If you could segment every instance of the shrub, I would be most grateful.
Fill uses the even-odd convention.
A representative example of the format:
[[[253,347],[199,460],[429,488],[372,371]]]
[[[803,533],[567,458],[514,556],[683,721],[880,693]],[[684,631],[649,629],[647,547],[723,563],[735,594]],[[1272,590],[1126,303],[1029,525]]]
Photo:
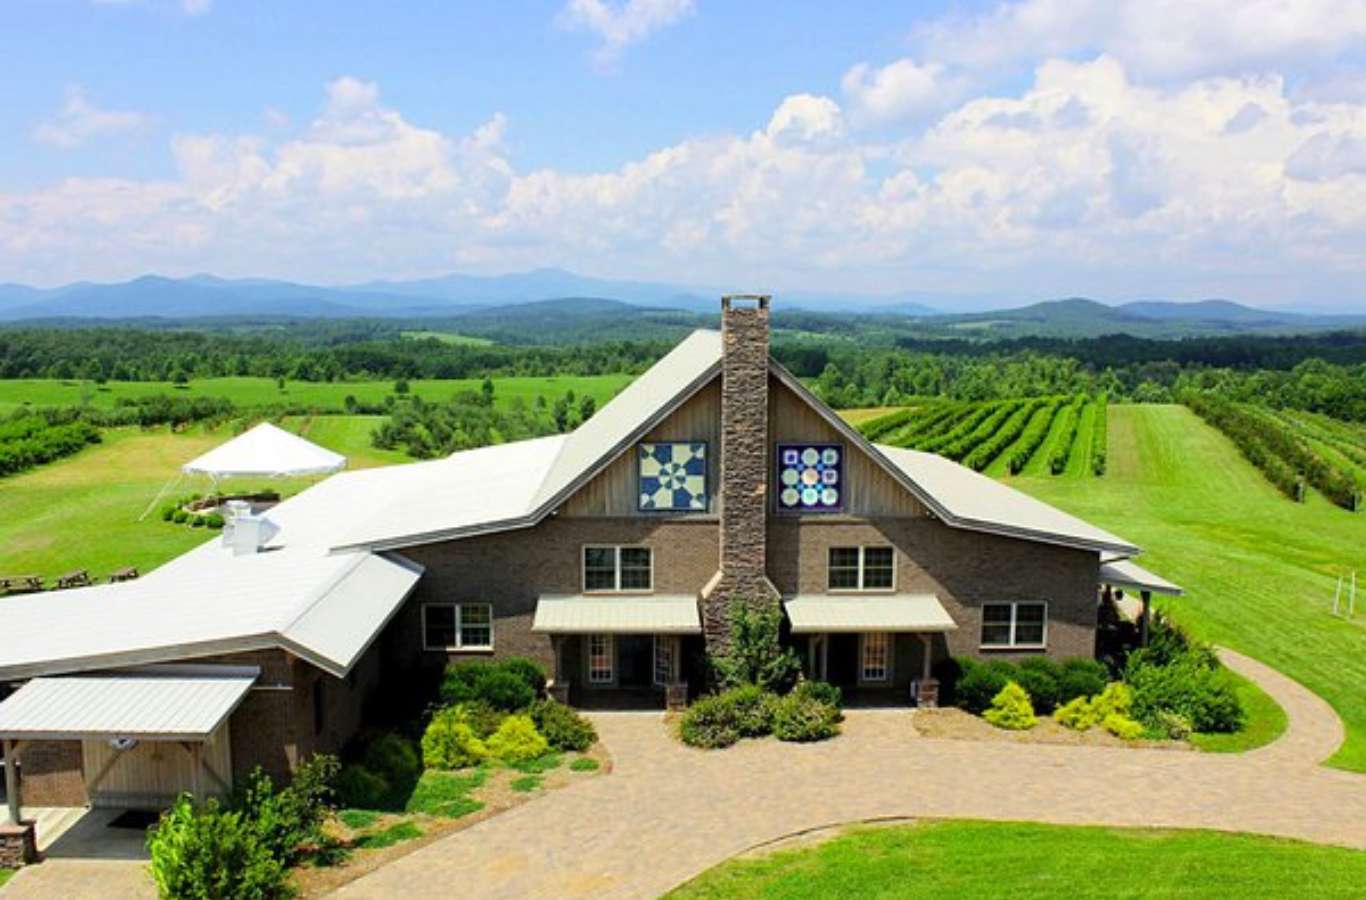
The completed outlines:
[[[463,711],[458,707],[448,707],[437,712],[427,726],[421,741],[423,764],[428,768],[453,769],[476,765],[489,757],[490,751],[466,720]]]
[[[366,749],[362,760],[365,768],[381,777],[391,785],[404,785],[414,783],[422,772],[422,760],[417,749],[412,742],[398,734],[390,732],[382,735],[372,741]]]
[[[1058,675],[1058,689],[1057,704],[1065,704],[1078,697],[1089,697],[1100,693],[1104,690],[1108,680],[1108,674],[1104,665],[1096,660],[1084,657],[1066,659],[1061,665]]]
[[[1091,703],[1087,697],[1076,697],[1056,709],[1053,715],[1054,720],[1065,727],[1079,731],[1086,731],[1095,724],[1091,716]]]
[[[191,528],[202,528],[205,524],[205,517],[200,515],[195,515],[189,518],[189,524]]]
[[[200,809],[195,808],[188,795],[182,795],[149,833],[147,843],[151,859],[150,869],[162,898],[283,898],[292,896],[293,890],[281,861],[276,859],[243,814],[222,809],[216,800],[211,799]]]
[[[190,516],[184,509],[177,509],[173,512],[172,521],[177,524],[184,524]]]
[[[793,692],[799,695],[822,701],[838,709],[842,709],[842,691],[838,686],[822,681],[815,681],[803,679],[798,682]]]
[[[1120,713],[1111,713],[1102,720],[1102,727],[1111,734],[1124,740],[1134,740],[1144,735],[1144,726],[1138,722]]]
[[[469,725],[480,739],[486,739],[494,733],[509,713],[502,710],[496,709],[485,701],[480,700],[458,704],[457,708],[462,721]]]
[[[276,790],[269,776],[258,766],[250,773],[245,784],[235,791],[232,806],[255,831],[272,856],[287,867],[295,864],[308,849],[315,848],[323,843],[322,824],[333,807],[334,786],[340,766],[334,756],[316,755],[299,765],[289,787]]]
[[[391,785],[384,777],[359,764],[352,764],[343,767],[337,780],[336,789],[338,801],[345,806],[368,810],[387,808],[391,802]]]
[[[561,751],[585,751],[598,739],[593,725],[575,710],[552,699],[539,700],[531,706],[529,713],[538,731],[544,736],[551,748]]]
[[[1173,740],[1186,740],[1193,732],[1190,720],[1180,713],[1169,711],[1161,711],[1156,714],[1155,730]]]
[[[772,732],[776,695],[756,685],[747,685],[727,691],[721,695],[722,702],[730,704],[734,709],[735,720],[738,731],[742,737],[757,737],[766,735]]]
[[[483,701],[496,709],[513,712],[527,708],[536,698],[537,690],[528,679],[529,672],[518,662],[509,666],[504,663],[461,662],[449,665],[439,691],[442,700],[453,704],[474,701]]]
[[[225,518],[220,514],[215,512],[204,517],[204,522],[207,527],[212,530],[219,530],[223,528],[225,524]]]
[[[1015,674],[1015,680],[1031,697],[1034,710],[1038,715],[1049,715],[1058,705],[1060,692],[1059,685],[1060,667],[1047,657],[1029,657],[1020,663]]]
[[[1188,720],[1195,731],[1213,733],[1238,731],[1244,724],[1245,714],[1234,688],[1221,671],[1206,664],[1202,657],[1191,653],[1168,665],[1158,666],[1131,662],[1126,669],[1126,678],[1133,691],[1133,713],[1138,720],[1157,729],[1161,727],[1158,715],[1163,712],[1176,712]]]
[[[1016,675],[1015,667],[1004,661],[994,661],[984,664],[968,660],[962,660],[962,674],[958,680],[955,693],[957,706],[976,715],[982,714],[991,704],[993,699]]]
[[[539,696],[546,686],[546,674],[544,668],[538,663],[526,657],[512,656],[500,661],[494,665],[521,678]]]
[[[516,763],[540,757],[549,751],[549,745],[545,738],[538,732],[532,719],[524,715],[513,715],[506,718],[487,742],[487,749],[490,754],[506,763]]]
[[[1075,730],[1084,731],[1097,725],[1102,725],[1109,716],[1116,715],[1127,718],[1132,705],[1132,695],[1126,684],[1115,682],[1106,686],[1104,690],[1090,698],[1080,697],[1074,698],[1055,712],[1054,719],[1064,726]]]
[[[772,732],[779,740],[793,742],[809,742],[827,739],[839,734],[839,712],[837,708],[816,698],[793,693],[778,700],[773,706],[772,723]]]
[[[176,511],[176,507],[172,504],[167,506],[163,507],[160,514],[162,521],[170,522],[172,519]]]
[[[1012,730],[1026,730],[1034,727],[1037,723],[1029,695],[1018,683],[1012,680],[993,698],[990,708],[983,713],[984,718],[992,724],[1000,728]]]
[[[723,701],[720,695],[709,695],[700,698],[690,705],[682,717],[680,724],[680,736],[684,743],[692,746],[713,749],[731,746],[738,741],[741,735],[736,717],[737,711],[734,704]]]
[[[790,688],[800,673],[801,665],[793,649],[779,645],[779,633],[783,614],[776,606],[758,607],[738,598],[731,605],[729,611],[730,639],[724,650],[713,656],[711,662],[720,684],[728,688],[752,684],[771,691],[781,692]]]

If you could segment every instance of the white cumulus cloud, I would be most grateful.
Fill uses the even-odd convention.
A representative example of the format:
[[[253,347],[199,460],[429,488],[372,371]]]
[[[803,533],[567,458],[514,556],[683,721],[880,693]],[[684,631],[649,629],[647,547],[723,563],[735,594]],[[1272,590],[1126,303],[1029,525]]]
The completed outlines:
[[[656,32],[672,25],[695,11],[694,0],[625,0],[619,3],[608,0],[568,0],[558,17],[562,26],[574,30],[586,30],[596,35],[601,43],[594,57],[601,66],[611,66],[626,47],[644,40]]]
[[[31,135],[36,141],[65,149],[76,147],[93,138],[135,130],[147,124],[149,117],[144,113],[127,110],[102,109],[91,101],[83,87],[73,84],[67,88],[62,106],[55,115],[35,127]]]

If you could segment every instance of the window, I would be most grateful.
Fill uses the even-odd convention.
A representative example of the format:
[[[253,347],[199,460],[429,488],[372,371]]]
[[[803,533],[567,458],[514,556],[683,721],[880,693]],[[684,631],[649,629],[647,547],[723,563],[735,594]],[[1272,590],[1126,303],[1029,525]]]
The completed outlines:
[[[615,679],[614,665],[615,660],[613,635],[608,634],[594,634],[589,636],[588,665],[588,680],[590,684],[611,684]]]
[[[430,650],[487,650],[493,647],[493,633],[491,605],[484,603],[463,604],[427,604],[422,607],[424,648]]]
[[[862,636],[861,669],[861,680],[867,682],[884,682],[889,680],[890,672],[890,651],[891,643],[889,633],[869,633]]]
[[[981,643],[983,647],[1043,647],[1046,643],[1047,605],[1041,602],[984,603]]]
[[[667,686],[676,680],[677,643],[678,639],[671,635],[654,635],[654,684],[658,686]]]
[[[647,547],[590,546],[584,548],[584,591],[589,592],[648,592],[652,590],[652,550]]]
[[[895,554],[892,547],[833,547],[829,549],[829,571],[828,586],[831,591],[892,590],[895,583]]]

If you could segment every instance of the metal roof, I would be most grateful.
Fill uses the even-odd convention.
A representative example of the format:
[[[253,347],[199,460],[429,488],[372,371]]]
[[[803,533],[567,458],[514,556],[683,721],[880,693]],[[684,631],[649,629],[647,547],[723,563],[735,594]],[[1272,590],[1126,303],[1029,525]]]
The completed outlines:
[[[1184,594],[1183,588],[1151,572],[1128,560],[1118,560],[1101,564],[1099,572],[1099,583],[1148,591],[1175,596],[1180,596]]]
[[[0,704],[0,738],[23,740],[50,740],[125,737],[147,740],[203,740],[209,737],[240,703],[259,675],[258,669],[245,667],[175,666],[99,675],[32,679]]]
[[[619,634],[701,634],[701,623],[697,597],[692,595],[638,595],[616,596],[580,595],[543,595],[538,599],[532,628],[532,632],[552,634],[612,633]]]
[[[793,633],[933,632],[956,630],[957,625],[934,594],[897,593],[893,594],[835,594],[799,595],[783,601]]]

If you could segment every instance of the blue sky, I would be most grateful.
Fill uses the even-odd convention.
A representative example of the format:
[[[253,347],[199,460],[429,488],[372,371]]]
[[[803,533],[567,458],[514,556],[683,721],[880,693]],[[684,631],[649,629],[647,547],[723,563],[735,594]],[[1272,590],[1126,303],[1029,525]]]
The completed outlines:
[[[1078,294],[1107,298],[1228,296],[1268,305],[1366,306],[1366,0],[1146,0],[1020,0],[1008,3],[725,3],[706,0],[577,0],[495,4],[197,0],[8,0],[0,14],[0,53],[7,71],[0,107],[0,279],[43,284],[201,271],[331,282],[557,266],[595,275],[783,289],[815,287],[932,298],[945,305]]]

